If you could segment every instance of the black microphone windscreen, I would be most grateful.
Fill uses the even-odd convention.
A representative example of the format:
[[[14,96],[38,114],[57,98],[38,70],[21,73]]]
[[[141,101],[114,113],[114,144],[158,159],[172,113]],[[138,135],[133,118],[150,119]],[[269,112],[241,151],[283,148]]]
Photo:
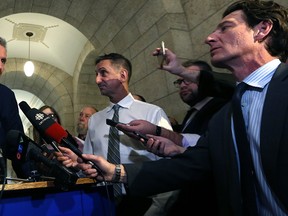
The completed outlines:
[[[42,136],[45,138],[46,136],[47,129],[56,124],[58,124],[56,121],[46,114],[35,108],[30,108],[27,103],[23,101],[19,105],[21,104],[20,108],[21,108],[23,112],[30,122],[40,134]]]
[[[26,155],[30,158],[29,159],[44,163],[46,166],[50,167],[54,165],[54,162],[50,159],[49,159],[42,154],[38,149],[34,148],[30,148],[28,152],[28,155]]]
[[[29,105],[24,101],[23,101],[19,103],[19,106],[21,110],[22,110],[24,114],[26,113],[31,109]]]
[[[11,160],[16,160],[25,161],[26,157],[27,150],[28,146],[27,140],[21,136],[21,132],[16,130],[11,130],[7,133],[5,145],[3,147],[3,156]]]
[[[11,130],[7,133],[5,145],[3,147],[3,156],[11,160],[24,161],[28,158],[26,158],[27,153],[29,150],[28,148],[30,143],[34,145],[33,146],[37,147],[40,151],[43,151],[43,148],[21,132],[16,130]]]
[[[42,155],[38,150],[34,148],[33,150],[33,148],[29,150],[28,155],[31,159],[42,163],[49,168],[49,172],[48,176],[55,177],[54,183],[56,187],[57,187],[63,190],[68,190],[69,186],[75,184],[78,178],[76,172],[71,170],[71,169],[64,166],[58,161],[54,159],[55,160],[51,160]]]

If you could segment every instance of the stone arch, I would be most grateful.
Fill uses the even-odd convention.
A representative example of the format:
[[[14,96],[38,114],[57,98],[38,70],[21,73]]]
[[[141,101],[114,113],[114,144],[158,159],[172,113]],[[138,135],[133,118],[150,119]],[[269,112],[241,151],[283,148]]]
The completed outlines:
[[[80,1],[55,1],[51,0],[43,1],[32,1],[28,4],[25,2],[17,0],[14,4],[1,5],[0,13],[6,16],[15,13],[31,12],[36,13],[41,13],[59,18],[70,24],[84,34],[95,48],[95,55],[111,52],[118,52],[124,55],[131,60],[134,68],[133,72],[134,74],[130,83],[130,90],[136,93],[143,94],[147,101],[161,106],[167,112],[175,116],[185,108],[179,109],[179,105],[183,104],[179,98],[176,89],[170,84],[174,77],[166,72],[157,71],[158,64],[156,58],[151,57],[151,53],[159,44],[163,39],[167,46],[179,54],[180,58],[186,59],[191,57],[191,33],[193,29],[187,20],[186,13],[186,9],[193,0],[185,1],[180,0],[172,1],[147,1],[143,0],[137,1],[132,0],[110,1],[105,2],[88,0]],[[72,82],[74,87],[76,82],[80,81],[73,90],[73,97],[76,101],[78,107],[74,107],[74,113],[78,112],[80,105],[87,102],[81,102],[82,96],[87,94],[91,91],[90,84],[90,79],[85,78],[87,70],[90,66],[90,53],[84,61],[84,65],[77,65],[80,69],[78,78]],[[196,52],[204,56],[205,52],[199,47]],[[79,90],[81,95],[77,96]],[[81,88],[87,84],[86,88]],[[72,99],[71,103],[73,108]]]
[[[32,77],[26,77],[23,71],[24,61],[23,59],[8,59],[9,63],[9,67],[7,67],[5,72],[1,78],[1,83],[2,83],[12,89],[17,89],[24,90],[30,92],[40,98],[44,103],[53,107],[58,111],[60,115],[62,120],[63,126],[69,130],[74,129],[73,114],[72,87],[72,77],[63,71],[50,65],[40,62],[34,61],[35,67],[35,72]]]

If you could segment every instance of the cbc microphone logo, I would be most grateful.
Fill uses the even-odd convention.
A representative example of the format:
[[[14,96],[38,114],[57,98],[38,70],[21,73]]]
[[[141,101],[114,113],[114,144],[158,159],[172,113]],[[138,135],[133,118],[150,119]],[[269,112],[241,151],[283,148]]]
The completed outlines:
[[[43,119],[44,118],[44,114],[40,113],[38,113],[35,115],[35,119],[39,121]]]
[[[49,122],[49,116],[44,117],[46,116],[44,114],[40,112],[41,113],[36,113],[35,116],[35,120],[38,122],[36,123],[39,127],[40,126],[46,122],[48,123]],[[48,119],[48,122],[47,121]]]

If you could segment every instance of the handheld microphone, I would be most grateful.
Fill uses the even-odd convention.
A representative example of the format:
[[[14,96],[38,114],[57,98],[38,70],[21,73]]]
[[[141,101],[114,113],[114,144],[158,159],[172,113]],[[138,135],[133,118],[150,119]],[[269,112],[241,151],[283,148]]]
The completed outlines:
[[[78,145],[76,141],[74,139],[71,134],[70,134],[65,130],[63,128],[60,124],[55,121],[50,117],[44,113],[34,108],[31,109],[29,105],[24,101],[23,101],[18,104],[23,112],[35,128],[39,131],[40,135],[42,135],[50,138],[54,140],[58,143],[68,148],[74,152],[77,156],[81,158],[83,162],[91,164],[93,168],[97,169],[100,173],[101,171],[96,164],[83,158],[82,153],[77,147]]]
[[[56,122],[55,123],[57,124],[51,125],[51,127],[46,130],[46,135],[47,135],[52,138],[58,143],[59,143],[63,146],[68,148],[74,152],[79,158],[81,158],[84,163],[89,163],[94,168],[101,172],[100,168],[93,162],[83,158],[82,154],[83,154],[76,146],[77,144],[73,137],[72,138],[71,134],[66,131]],[[56,133],[54,132],[57,131]]]
[[[69,185],[73,185],[77,182],[78,177],[76,173],[70,171],[69,169],[62,165],[56,160],[50,160],[41,154],[42,153],[36,150],[38,149],[32,148],[28,153],[30,158],[35,160],[36,161],[41,162],[45,165],[50,168],[50,175],[56,178],[54,180],[54,185],[62,190],[67,191]]]
[[[49,175],[55,177],[54,183],[56,187],[58,187],[65,191],[67,185],[75,184],[78,178],[77,174],[73,172],[61,164],[56,160],[51,160],[44,156],[43,153],[45,149],[28,137],[21,132],[16,130],[10,130],[7,134],[5,144],[3,148],[3,155],[9,159],[18,161],[23,162],[31,160],[38,162],[42,162],[46,166],[49,168]]]
[[[45,132],[51,125],[55,123],[55,120],[49,117],[49,116],[42,112],[34,108],[30,108],[30,106],[24,101],[23,101],[19,103],[19,107],[20,107],[22,111],[35,128],[39,133],[42,138],[48,143],[52,143],[51,144],[55,151],[59,151],[59,150],[53,141],[53,139],[45,134]]]

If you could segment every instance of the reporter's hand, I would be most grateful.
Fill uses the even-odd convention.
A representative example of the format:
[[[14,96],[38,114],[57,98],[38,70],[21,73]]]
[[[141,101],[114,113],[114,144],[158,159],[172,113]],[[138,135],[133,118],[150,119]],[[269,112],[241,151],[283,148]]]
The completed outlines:
[[[117,124],[116,127],[120,130],[124,132],[122,133],[128,132],[133,133],[133,131],[135,131],[139,132],[143,134],[154,134],[156,130],[156,125],[151,123],[151,122],[144,120],[133,120],[127,124]]]
[[[148,121],[144,120],[133,120],[127,124],[118,124],[116,125],[117,129],[121,130],[121,131],[129,136],[136,138],[138,138],[134,135],[133,137],[133,133],[134,131],[139,132],[143,134],[155,134],[156,129],[156,125],[153,124]]]
[[[78,164],[78,156],[71,150],[69,148],[58,146],[61,152],[54,152],[55,155],[58,161],[60,161],[64,166],[69,167],[76,167]],[[79,162],[81,162],[80,160]]]
[[[181,63],[178,59],[175,53],[174,53],[170,50],[167,48],[165,48],[165,62],[162,67],[159,67],[159,69],[168,71],[169,72],[172,74],[180,76],[180,75],[185,68],[183,67]],[[156,49],[152,54],[153,56],[157,56],[160,54],[161,50],[161,48],[156,48]]]
[[[90,154],[82,154],[83,158],[93,162],[97,165],[100,170],[101,171],[98,171],[89,164],[84,163],[78,164],[78,168],[79,168],[88,176],[86,177],[91,177],[95,178],[100,181],[112,181],[113,179],[114,174],[115,170],[115,165],[110,163],[106,160],[103,157]]]
[[[150,135],[148,135],[146,136],[150,138],[149,139],[146,144],[146,146],[147,150],[159,156],[164,157],[172,157],[178,154],[182,153],[186,150],[184,147],[176,145],[175,143],[168,139],[163,137]]]
[[[170,50],[166,48],[165,47],[165,52],[166,52],[165,56],[165,60],[166,64],[162,64],[164,65],[160,68],[159,69],[168,71],[169,72],[172,74],[179,76],[183,78],[197,83],[200,75],[200,71],[191,71],[183,66],[179,59],[177,57],[175,53],[174,53]],[[154,56],[155,56],[159,55],[161,49],[160,48],[156,48],[156,50],[151,54]]]

